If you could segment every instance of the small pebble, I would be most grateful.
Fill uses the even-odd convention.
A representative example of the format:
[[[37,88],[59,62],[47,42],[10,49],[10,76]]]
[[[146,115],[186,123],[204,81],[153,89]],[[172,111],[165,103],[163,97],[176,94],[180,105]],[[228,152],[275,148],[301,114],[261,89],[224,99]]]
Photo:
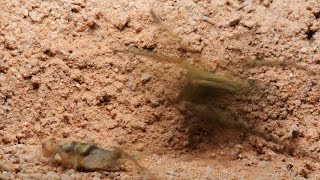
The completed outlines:
[[[145,83],[151,80],[152,79],[152,75],[145,73],[147,74],[143,74],[140,79],[142,83]]]

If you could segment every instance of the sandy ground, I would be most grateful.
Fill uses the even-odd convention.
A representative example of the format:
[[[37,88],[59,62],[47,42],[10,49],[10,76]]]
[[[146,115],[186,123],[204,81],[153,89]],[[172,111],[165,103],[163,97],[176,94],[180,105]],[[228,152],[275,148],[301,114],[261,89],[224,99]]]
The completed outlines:
[[[92,0],[50,1],[30,0],[1,0],[0,5],[0,123],[0,179],[139,179],[146,176],[129,165],[125,170],[113,172],[104,171],[90,172],[79,172],[49,163],[41,154],[41,142],[54,137],[55,141],[71,140],[96,143],[100,147],[120,147],[130,153],[141,154],[140,163],[159,179],[300,179],[308,178],[320,179],[320,94],[319,73],[320,67],[320,0],[214,0],[139,0],[135,1],[119,0]],[[184,61],[217,73],[249,79],[254,81],[259,90],[250,93],[231,95],[225,94],[202,98],[191,92],[187,98],[181,98],[189,87],[183,83],[184,73],[182,68],[169,63],[158,62],[148,58],[125,53],[115,54],[112,50],[126,46],[149,49],[168,55],[180,56]],[[156,27],[150,14],[150,9],[154,10],[165,24],[182,38],[182,42],[192,48],[196,54],[179,50],[179,44]],[[300,68],[292,66],[268,66],[262,65],[251,67],[245,65],[244,60],[290,63],[298,64]]]

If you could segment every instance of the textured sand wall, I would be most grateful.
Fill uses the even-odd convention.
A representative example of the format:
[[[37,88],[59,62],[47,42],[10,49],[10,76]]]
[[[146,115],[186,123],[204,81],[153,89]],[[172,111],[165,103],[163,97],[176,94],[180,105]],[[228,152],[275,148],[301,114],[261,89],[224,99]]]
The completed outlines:
[[[139,151],[144,157],[141,164],[162,178],[190,179],[215,178],[219,179],[237,177],[249,178],[262,177],[319,177],[319,96],[319,73],[309,73],[320,71],[320,2],[316,0],[302,1],[277,0],[251,1],[203,1],[199,0],[163,1],[99,1],[41,1],[5,0],[0,3],[0,148],[0,178],[80,178],[112,178],[123,179],[142,176],[133,171],[123,172],[77,172],[48,164],[40,153],[42,141],[53,137],[57,140],[93,141],[102,147],[118,146],[131,151]],[[216,72],[255,80],[260,92],[236,96],[220,96],[222,102],[212,98],[199,104],[179,100],[184,72],[177,66],[154,61],[149,58],[127,54],[114,54],[113,49],[125,46],[154,49],[167,55],[181,56],[188,63]],[[158,31],[149,12],[151,7],[168,26],[182,38],[183,42],[199,53],[201,58],[197,59],[190,53],[178,51],[179,45],[171,39]],[[287,66],[259,66],[250,68],[244,64],[245,60],[275,61],[299,64],[302,68]],[[218,126],[214,118],[225,121],[245,123],[251,130]],[[197,110],[188,114],[191,107]]]

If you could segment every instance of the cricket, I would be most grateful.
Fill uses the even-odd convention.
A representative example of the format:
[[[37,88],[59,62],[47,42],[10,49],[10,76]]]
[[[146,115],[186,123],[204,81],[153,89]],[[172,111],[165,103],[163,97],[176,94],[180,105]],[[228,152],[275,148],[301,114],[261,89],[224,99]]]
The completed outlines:
[[[127,162],[132,162],[134,167],[139,171],[146,177],[152,177],[156,179],[148,170],[139,164],[134,155],[130,155],[130,154],[124,151],[119,148],[115,148],[112,150],[107,150],[99,147],[94,144],[90,143],[86,143],[75,141],[64,143],[56,143],[52,141],[48,141],[43,143],[42,144],[42,152],[44,157],[48,158],[48,162],[58,164],[70,169],[81,171],[119,171],[123,169],[123,165]]]

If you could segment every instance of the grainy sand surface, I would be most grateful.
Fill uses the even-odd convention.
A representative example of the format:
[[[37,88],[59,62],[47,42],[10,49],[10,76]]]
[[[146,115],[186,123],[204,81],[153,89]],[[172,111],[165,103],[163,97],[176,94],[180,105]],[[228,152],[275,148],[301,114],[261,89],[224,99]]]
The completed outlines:
[[[320,179],[320,94],[320,0],[178,0],[91,0],[49,1],[31,0],[1,0],[0,8],[0,179],[141,179],[146,176],[131,165],[120,171],[80,172],[50,163],[41,153],[41,142],[53,138],[58,142],[75,140],[83,142],[93,142],[102,148],[119,147],[132,154],[139,154],[139,163],[160,179],[291,179]],[[149,58],[126,53],[113,53],[114,48],[133,47],[153,50],[169,56],[181,57],[182,61],[218,74],[254,81],[256,90],[235,95],[221,94],[203,99],[191,93],[191,99],[181,98],[188,87],[185,83],[185,71],[177,65],[155,61]],[[160,31],[150,15],[150,9],[154,10],[164,24],[181,37],[182,42],[197,53],[184,52],[173,37]],[[268,65],[248,66],[247,61],[266,62],[281,62],[288,65]]]

